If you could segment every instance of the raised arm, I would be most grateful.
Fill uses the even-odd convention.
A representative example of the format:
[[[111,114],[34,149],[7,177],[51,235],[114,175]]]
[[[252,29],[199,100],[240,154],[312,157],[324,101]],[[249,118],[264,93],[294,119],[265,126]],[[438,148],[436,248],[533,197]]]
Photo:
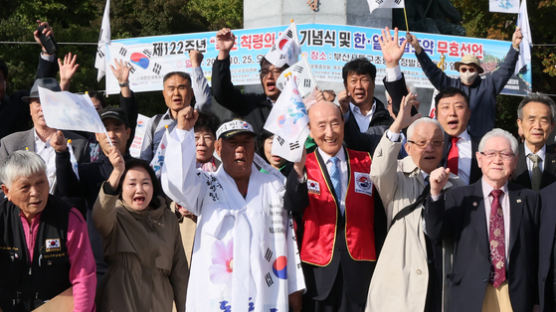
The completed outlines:
[[[55,78],[58,70],[56,59],[56,56],[48,54],[45,47],[44,47],[39,38],[38,30],[35,30],[33,33],[34,38],[41,48],[41,53],[40,53],[38,66],[36,74],[36,78],[43,78],[50,77]],[[37,26],[44,26],[42,33],[47,36],[54,36],[54,32],[52,28],[48,23],[37,19]]]
[[[69,87],[71,82],[71,80],[79,67],[79,65],[76,61],[77,55],[70,52],[65,55],[63,61],[60,59],[58,59],[58,64],[60,71],[60,87],[62,91],[69,91]]]
[[[116,203],[118,199],[118,195],[116,191],[119,185],[122,176],[125,170],[125,162],[117,147],[113,146],[110,151],[108,156],[109,160],[113,167],[113,169],[107,181],[102,184],[100,192],[94,205],[93,211],[92,213],[95,226],[103,237],[109,236],[113,229],[116,221]]]
[[[121,60],[115,60],[114,65],[110,65],[112,71],[117,80],[120,87],[120,106],[126,113],[128,117],[131,131],[130,137],[130,141],[132,141],[134,137],[138,114],[138,106],[136,101],[135,96],[129,86],[129,78],[130,68],[129,64]]]
[[[500,93],[514,73],[515,69],[519,56],[519,49],[521,41],[523,37],[521,31],[520,27],[517,27],[512,37],[512,45],[509,50],[500,66],[487,76],[486,80],[492,84],[493,93],[496,95]]]
[[[192,65],[191,78],[192,87],[195,98],[195,109],[201,112],[210,112],[211,107],[212,103],[211,98],[211,90],[209,86],[208,82],[202,70],[201,65],[204,56],[200,51],[196,50],[190,50],[189,53],[190,60]]]
[[[434,63],[432,61],[425,51],[423,51],[419,44],[418,39],[412,34],[407,33],[407,41],[411,44],[415,51],[415,54],[420,64],[423,71],[435,88],[439,90],[445,89],[447,87],[451,86],[455,86],[459,79],[455,79],[448,76]]]
[[[207,178],[202,171],[196,169],[195,147],[195,143],[193,127],[198,117],[198,113],[190,106],[178,111],[177,124],[173,131],[167,134],[167,145],[164,157],[164,163],[161,172],[161,183],[165,194],[178,204],[185,207],[191,212],[196,215],[201,214],[202,201],[206,187]]]

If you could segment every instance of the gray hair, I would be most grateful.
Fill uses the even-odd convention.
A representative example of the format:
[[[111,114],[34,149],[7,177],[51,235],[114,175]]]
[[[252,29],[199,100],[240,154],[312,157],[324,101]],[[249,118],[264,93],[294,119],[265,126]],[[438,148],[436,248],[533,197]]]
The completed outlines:
[[[478,148],[479,153],[484,151],[484,147],[487,141],[492,138],[497,137],[504,138],[510,143],[513,154],[516,155],[518,154],[518,142],[516,138],[509,132],[505,130],[499,128],[495,128],[485,134],[481,139]]]
[[[12,153],[8,157],[0,166],[0,181],[9,188],[14,181],[19,177],[27,177],[40,172],[46,173],[46,165],[43,159],[38,154],[28,151],[20,150]]]
[[[534,92],[536,93],[531,93],[524,97],[520,103],[517,110],[517,118],[522,120],[523,116],[522,110],[524,106],[530,102],[538,102],[542,103],[546,105],[550,108],[551,114],[551,123],[556,119],[556,105],[554,101],[548,96],[538,92]]]
[[[434,124],[436,126],[441,130],[443,136],[443,132],[440,124],[436,119],[432,119],[428,117],[422,117],[411,123],[411,124],[407,129],[407,140],[411,140],[413,136],[413,133],[415,129],[419,124],[426,123]]]

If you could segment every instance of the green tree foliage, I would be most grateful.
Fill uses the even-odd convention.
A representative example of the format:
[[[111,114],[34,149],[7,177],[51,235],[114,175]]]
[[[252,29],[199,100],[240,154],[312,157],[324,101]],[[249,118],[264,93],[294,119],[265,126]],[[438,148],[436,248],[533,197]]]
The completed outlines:
[[[111,0],[111,30],[113,39],[147,36],[186,33],[216,30],[222,27],[242,28],[242,0]],[[0,0],[0,41],[19,42],[34,42],[32,33],[37,27],[36,19],[47,21],[53,26],[57,42],[80,42],[97,43],[105,1],[83,0]],[[33,82],[38,60],[39,47],[35,44],[10,44],[2,43],[0,51],[0,58],[9,65],[8,92],[23,89],[29,89]],[[59,44],[58,58],[70,51],[77,54],[80,67],[72,82],[71,92],[82,92],[86,90],[104,90],[104,80],[97,84],[94,64],[96,45],[87,45]],[[150,115],[166,110],[160,92],[150,92],[139,95],[140,112]],[[119,100],[113,96],[107,102],[116,104]]]

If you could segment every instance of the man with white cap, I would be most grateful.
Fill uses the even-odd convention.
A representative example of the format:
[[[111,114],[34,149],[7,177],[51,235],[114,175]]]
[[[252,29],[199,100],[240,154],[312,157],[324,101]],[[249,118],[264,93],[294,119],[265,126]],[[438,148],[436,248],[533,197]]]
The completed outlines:
[[[437,66],[423,50],[415,36],[411,34],[407,35],[409,43],[413,46],[417,58],[424,72],[427,76],[429,80],[437,90],[443,90],[449,87],[454,87],[462,90],[469,98],[469,105],[471,109],[471,117],[469,121],[468,130],[471,134],[477,137],[481,137],[495,126],[496,114],[496,97],[502,90],[513,74],[519,55],[519,45],[523,37],[520,29],[518,26],[512,36],[512,46],[502,63],[493,72],[486,74],[483,79],[478,75],[484,72],[479,60],[475,55],[464,55],[461,61],[455,63],[455,68],[460,74],[459,79],[449,77],[440,69]]]
[[[178,112],[176,128],[169,135],[161,177],[164,192],[177,203],[198,216],[198,220],[193,253],[186,307],[187,311],[288,311],[289,304],[293,311],[301,311],[301,292],[305,287],[292,225],[283,206],[284,185],[282,181],[272,175],[259,172],[253,165],[255,149],[255,132],[250,124],[242,120],[232,120],[221,125],[217,131],[217,152],[222,160],[222,165],[215,173],[202,171],[196,168],[195,145],[193,127],[199,114],[189,106]]]

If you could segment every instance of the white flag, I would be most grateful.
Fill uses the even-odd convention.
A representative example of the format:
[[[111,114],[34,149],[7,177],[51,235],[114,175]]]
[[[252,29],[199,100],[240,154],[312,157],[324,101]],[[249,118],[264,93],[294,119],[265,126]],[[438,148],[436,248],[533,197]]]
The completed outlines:
[[[369,7],[369,8],[371,15],[375,9],[379,8],[404,8],[404,0],[367,0]]]
[[[298,90],[302,98],[303,98],[310,94],[317,86],[316,81],[313,76],[311,70],[310,66],[308,63],[306,56],[302,56],[300,61],[292,65],[288,69],[284,70],[277,80],[276,85],[278,89],[283,90],[290,79],[294,79],[298,88]]]
[[[39,87],[39,95],[42,109],[46,123],[48,127],[63,130],[70,130],[83,131],[97,133],[105,133],[105,127],[88,94],[75,94],[65,91],[56,92],[45,88]]]
[[[518,13],[519,11],[519,0],[489,0],[489,10],[490,12],[511,13]]]
[[[95,68],[97,68],[97,82],[100,81],[105,74],[106,70],[106,45],[110,43],[111,39],[111,33],[109,13],[110,11],[110,0],[107,0],[106,3],[101,26],[97,48],[97,51],[95,61]]]
[[[287,64],[291,66],[298,61],[299,54],[301,53],[301,50],[297,34],[297,31],[295,23],[292,23],[281,35],[277,40],[274,45],[270,50],[264,57],[272,64],[277,67],[282,67]]]
[[[517,75],[524,67],[529,66],[528,70],[531,70],[531,54],[532,38],[530,29],[527,9],[526,0],[522,0],[520,8],[518,17],[517,26],[521,28],[521,30],[523,37],[520,44],[519,48],[520,52],[517,64],[515,70],[514,74]]]
[[[309,121],[306,108],[298,91],[294,79],[288,81],[286,87],[283,91],[274,105],[270,113],[264,126],[265,129],[275,134],[272,150],[272,154],[279,156],[293,162],[300,160],[302,155],[304,143],[309,133],[308,126]]]

